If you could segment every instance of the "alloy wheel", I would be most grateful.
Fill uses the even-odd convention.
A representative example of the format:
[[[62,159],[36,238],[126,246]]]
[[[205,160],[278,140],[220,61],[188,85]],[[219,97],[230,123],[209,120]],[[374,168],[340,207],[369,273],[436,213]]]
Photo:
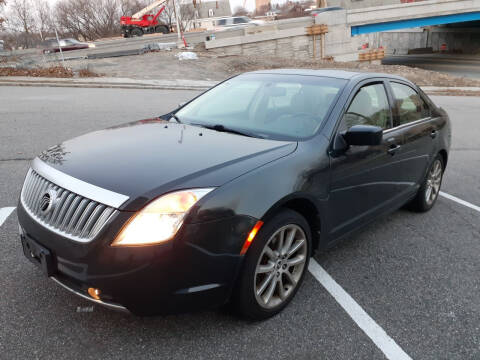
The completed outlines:
[[[256,267],[254,281],[254,288],[256,300],[261,307],[269,309],[273,308],[283,303],[296,288],[302,276],[307,258],[307,239],[304,231],[298,225],[290,224],[279,228],[270,238],[267,242],[262,252]]]
[[[427,180],[425,194],[425,200],[428,205],[431,205],[436,199],[439,193],[442,177],[442,164],[440,160],[436,159],[433,164],[431,168],[427,177]]]

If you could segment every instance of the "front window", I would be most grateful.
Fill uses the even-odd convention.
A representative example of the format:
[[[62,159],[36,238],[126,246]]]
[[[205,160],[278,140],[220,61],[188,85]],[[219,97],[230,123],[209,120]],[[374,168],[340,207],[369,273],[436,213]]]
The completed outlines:
[[[213,126],[220,125],[230,129],[244,132],[258,137],[282,140],[295,140],[307,138],[313,136],[322,124],[340,91],[346,85],[346,80],[333,78],[310,76],[259,74],[248,74],[233,78],[212,89],[190,103],[176,113],[179,120],[185,123],[203,126]]]
[[[377,83],[364,86],[358,91],[344,115],[339,131],[345,131],[355,125],[367,125],[378,126],[386,130],[391,124],[389,103],[383,83]]]

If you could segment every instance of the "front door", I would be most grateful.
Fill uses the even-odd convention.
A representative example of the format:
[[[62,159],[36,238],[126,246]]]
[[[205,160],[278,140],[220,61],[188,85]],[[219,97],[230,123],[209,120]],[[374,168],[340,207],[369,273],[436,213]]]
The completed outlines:
[[[397,152],[403,140],[401,132],[392,128],[392,112],[386,89],[386,83],[382,81],[368,83],[355,90],[355,94],[342,117],[336,133],[338,137],[354,125],[371,125],[378,126],[384,129],[383,142],[377,146],[350,146],[344,153],[331,155],[331,179],[330,194],[328,204],[328,214],[330,234],[329,238],[334,239],[356,227],[360,224],[373,218],[389,206],[394,206],[395,201],[408,189],[407,184],[400,181],[402,173],[405,169],[401,161],[397,161]]]

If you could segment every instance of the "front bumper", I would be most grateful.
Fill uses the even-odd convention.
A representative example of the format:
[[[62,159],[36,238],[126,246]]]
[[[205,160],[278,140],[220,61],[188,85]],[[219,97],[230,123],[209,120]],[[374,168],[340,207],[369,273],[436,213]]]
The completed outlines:
[[[146,315],[180,313],[220,306],[228,301],[242,261],[240,254],[243,243],[257,219],[246,216],[234,216],[205,223],[193,224],[184,224],[175,238],[167,243],[140,247],[110,247],[111,242],[132,213],[121,212],[107,224],[94,240],[88,243],[78,243],[65,238],[47,229],[31,218],[19,203],[18,212],[19,222],[24,236],[33,240],[51,252],[53,266],[52,279],[74,293],[102,305],[119,310],[127,310],[138,315]],[[100,301],[96,301],[88,293],[89,286],[101,290]]]

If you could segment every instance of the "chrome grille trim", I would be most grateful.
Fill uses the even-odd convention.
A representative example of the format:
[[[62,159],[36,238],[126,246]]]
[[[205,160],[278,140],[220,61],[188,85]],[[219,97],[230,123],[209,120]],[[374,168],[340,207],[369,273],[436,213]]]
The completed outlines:
[[[43,226],[51,231],[71,240],[84,243],[89,242],[95,238],[105,225],[118,211],[114,208],[82,196],[74,192],[63,188],[44,178],[31,167],[27,174],[20,197],[21,203],[26,212],[35,220]],[[56,205],[53,210],[46,214],[42,213],[40,210],[41,199],[44,193],[52,189],[57,191],[57,196]]]
[[[117,209],[127,201],[129,197],[91,184],[73,177],[62,172],[48,165],[37,157],[32,161],[32,169],[37,173],[47,180],[62,188],[79,195],[84,198],[90,199],[99,203],[101,203],[113,208]]]

